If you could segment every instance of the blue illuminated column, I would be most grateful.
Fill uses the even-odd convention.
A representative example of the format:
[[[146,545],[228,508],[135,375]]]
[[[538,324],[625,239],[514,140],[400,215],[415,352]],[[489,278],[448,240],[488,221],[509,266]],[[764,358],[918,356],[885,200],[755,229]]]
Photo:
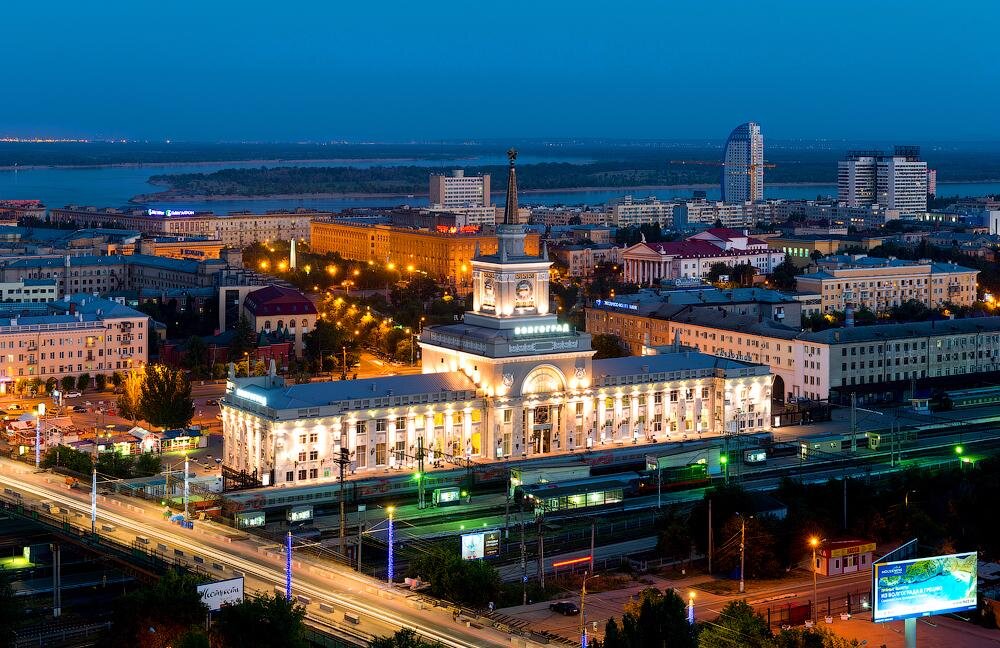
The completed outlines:
[[[394,527],[393,523],[394,507],[389,505],[386,510],[388,514],[388,555],[387,576],[387,580],[390,585],[393,583],[394,577]]]
[[[290,601],[292,598],[292,535],[289,530],[286,537],[286,554],[285,581],[286,599]]]
[[[35,450],[35,463],[36,469],[40,469],[41,432],[42,418],[45,413],[45,403],[40,403],[37,408],[36,425]]]
[[[185,450],[184,473],[183,500],[184,508],[184,519],[189,520],[189,497],[190,493],[189,474],[189,458]]]
[[[91,510],[91,516],[92,534],[96,535],[97,504],[97,474],[96,465],[94,465],[92,472]]]
[[[690,625],[694,625],[695,621],[695,610],[694,606],[695,592],[690,590],[689,595],[689,599],[687,620]]]

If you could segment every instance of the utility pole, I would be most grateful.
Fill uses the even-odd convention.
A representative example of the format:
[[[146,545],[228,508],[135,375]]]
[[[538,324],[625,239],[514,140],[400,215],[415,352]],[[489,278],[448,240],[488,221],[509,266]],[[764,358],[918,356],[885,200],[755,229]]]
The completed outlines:
[[[424,458],[423,437],[419,436],[417,440],[418,442],[417,454],[418,466],[418,509],[422,510],[426,508],[424,478]]]
[[[590,551],[590,572],[593,573],[594,571],[594,560],[596,528],[596,520],[592,520],[591,536]]]
[[[52,543],[51,548],[53,555],[53,618],[59,618],[61,615],[61,551],[59,543]]]
[[[744,572],[745,546],[745,517],[741,515],[741,528],[740,551],[740,573],[739,592],[744,594],[745,590]]]
[[[857,449],[857,413],[856,392],[852,392],[851,397],[851,452],[855,453]]]
[[[506,493],[505,504],[505,539],[509,539],[510,506],[511,500],[511,491],[510,487],[511,481],[511,472],[509,466],[507,469]]]
[[[520,522],[521,532],[520,550],[521,554],[522,582],[522,605],[527,605],[527,599],[526,588],[527,580],[526,565],[525,528],[523,517]]]
[[[712,572],[713,544],[712,510],[712,501],[710,498],[708,502],[708,573],[711,574]]]
[[[544,591],[544,577],[545,573],[544,566],[544,526],[543,517],[538,517],[538,550],[537,569],[540,585]]]
[[[350,460],[349,455],[349,451],[345,448],[341,448],[338,456],[334,461],[339,465],[339,488],[338,492],[340,521],[339,526],[340,550],[346,553],[346,547],[345,543],[346,533],[346,521],[345,506],[344,487],[345,469]]]
[[[847,478],[846,473],[843,476],[843,528],[846,532],[848,524],[848,499]]]

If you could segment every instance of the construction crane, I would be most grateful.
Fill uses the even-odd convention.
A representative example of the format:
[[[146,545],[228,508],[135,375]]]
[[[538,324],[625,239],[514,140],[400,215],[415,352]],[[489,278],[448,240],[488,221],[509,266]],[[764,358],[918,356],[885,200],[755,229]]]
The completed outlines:
[[[765,162],[760,164],[754,163],[746,165],[729,165],[740,168],[745,168],[750,180],[750,195],[753,196],[757,194],[756,189],[756,172],[758,168],[775,168],[777,165],[773,163]],[[688,165],[719,166],[724,167],[727,163],[717,160],[670,160],[670,164]]]

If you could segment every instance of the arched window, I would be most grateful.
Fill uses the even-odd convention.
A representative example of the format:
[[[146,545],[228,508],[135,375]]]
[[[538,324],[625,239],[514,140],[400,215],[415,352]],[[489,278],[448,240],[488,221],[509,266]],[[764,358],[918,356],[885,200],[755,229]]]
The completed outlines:
[[[304,334],[308,327],[308,322],[306,318],[301,319],[301,326]]]
[[[269,320],[265,320],[264,325],[264,330],[268,332],[270,332],[271,328],[271,321]]]
[[[284,328],[284,324],[282,319],[281,321],[280,318],[277,322],[277,327],[278,329],[282,329]]]

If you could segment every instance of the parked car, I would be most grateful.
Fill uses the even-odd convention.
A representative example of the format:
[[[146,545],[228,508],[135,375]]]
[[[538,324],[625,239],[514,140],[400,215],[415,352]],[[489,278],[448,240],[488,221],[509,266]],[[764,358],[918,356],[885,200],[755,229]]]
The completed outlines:
[[[6,409],[9,411],[18,411],[22,409],[20,405],[16,403],[11,403],[13,404],[8,405]]]
[[[71,391],[65,394],[66,399],[67,398],[72,398],[81,397],[82,393],[78,391]]]
[[[565,616],[570,616],[579,614],[580,610],[574,603],[567,601],[562,601],[558,602],[550,603],[549,609],[554,612],[556,612]]]

